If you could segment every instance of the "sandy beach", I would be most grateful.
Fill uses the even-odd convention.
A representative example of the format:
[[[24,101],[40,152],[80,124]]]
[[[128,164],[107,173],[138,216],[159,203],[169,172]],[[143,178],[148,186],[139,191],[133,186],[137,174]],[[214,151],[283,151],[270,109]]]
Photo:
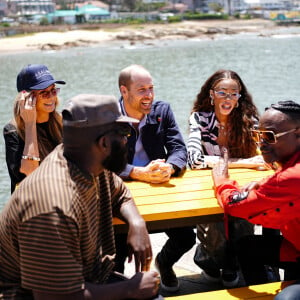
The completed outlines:
[[[263,36],[269,36],[278,32],[281,26],[276,25],[274,21],[259,19],[253,19],[249,20],[229,20],[185,21],[178,23],[162,24],[125,25],[115,29],[79,30],[71,30],[60,32],[44,32],[21,36],[11,37],[5,37],[0,39],[0,53],[11,53],[48,50],[56,50],[79,46],[89,46],[103,44],[108,42],[117,41],[121,44],[126,42],[131,44],[140,43],[148,43],[154,40],[186,39],[195,38],[212,39],[221,34],[253,33]]]

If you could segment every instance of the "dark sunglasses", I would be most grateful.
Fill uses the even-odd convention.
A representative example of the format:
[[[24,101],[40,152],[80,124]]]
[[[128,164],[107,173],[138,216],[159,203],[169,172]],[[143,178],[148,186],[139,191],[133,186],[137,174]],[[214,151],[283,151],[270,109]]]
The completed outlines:
[[[54,88],[48,91],[43,91],[39,93],[38,92],[38,96],[44,99],[48,99],[52,97],[50,96],[55,96],[53,97],[58,96],[56,95],[60,92],[60,88]]]
[[[297,128],[295,128],[281,133],[278,133],[276,134],[272,131],[265,131],[255,130],[251,130],[252,137],[256,143],[261,143],[262,141],[269,144],[276,144],[278,138],[283,136],[289,133],[293,132],[297,130]]]
[[[99,136],[98,139],[98,140],[103,136],[107,134],[112,132],[123,137],[125,137],[129,138],[131,135],[131,127],[128,125],[124,124],[123,126],[119,126],[106,131]]]

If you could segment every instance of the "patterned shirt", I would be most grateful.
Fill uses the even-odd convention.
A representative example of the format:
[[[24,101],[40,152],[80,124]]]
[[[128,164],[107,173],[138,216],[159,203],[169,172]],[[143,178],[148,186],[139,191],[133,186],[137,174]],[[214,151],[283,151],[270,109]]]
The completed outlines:
[[[206,168],[217,162],[221,154],[219,145],[218,145],[217,141],[219,130],[220,125],[216,117],[214,112],[193,112],[190,117],[189,121],[190,125],[190,130],[188,142],[187,146],[188,150],[188,164],[191,169],[197,169]]]
[[[0,216],[0,299],[33,299],[31,290],[36,290],[47,293],[73,293],[84,289],[84,282],[103,283],[111,273],[115,251],[114,236],[112,218],[118,215],[121,204],[132,199],[131,195],[121,179],[113,173],[106,170],[96,177],[84,172],[63,156],[63,146],[59,145],[43,162],[37,170],[23,180],[3,210]]]

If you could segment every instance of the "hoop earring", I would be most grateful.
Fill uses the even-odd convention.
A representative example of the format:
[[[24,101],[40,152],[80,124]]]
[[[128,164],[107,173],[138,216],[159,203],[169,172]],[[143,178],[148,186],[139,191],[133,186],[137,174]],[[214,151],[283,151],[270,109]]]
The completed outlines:
[[[235,107],[238,108],[239,107],[239,103],[238,101]]]
[[[210,96],[210,100],[211,98],[210,103],[213,107],[214,105],[214,100],[212,96]]]

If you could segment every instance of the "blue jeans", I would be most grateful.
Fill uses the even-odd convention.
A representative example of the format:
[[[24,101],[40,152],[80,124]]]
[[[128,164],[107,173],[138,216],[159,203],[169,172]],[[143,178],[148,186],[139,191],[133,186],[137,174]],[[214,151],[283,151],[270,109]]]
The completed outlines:
[[[296,283],[289,286],[283,289],[274,299],[275,300],[300,300],[300,281],[297,281]]]

